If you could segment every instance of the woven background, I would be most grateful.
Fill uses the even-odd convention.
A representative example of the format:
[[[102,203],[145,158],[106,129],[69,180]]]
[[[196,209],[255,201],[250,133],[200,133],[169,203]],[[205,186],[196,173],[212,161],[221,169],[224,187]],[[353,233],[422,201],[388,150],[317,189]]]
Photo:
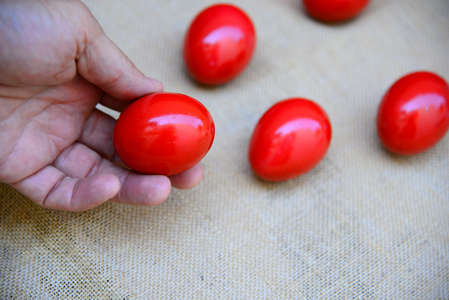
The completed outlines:
[[[403,74],[422,69],[433,71],[449,80],[449,0],[374,0],[358,19],[339,25],[322,24],[306,17],[299,0],[262,0],[228,1],[242,7],[253,19],[258,35],[257,49],[251,63],[242,75],[224,86],[206,88],[195,84],[186,73],[181,55],[184,34],[193,17],[202,9],[216,2],[208,0],[132,0],[122,1],[90,0],[85,1],[106,32],[144,73],[162,81],[167,91],[187,94],[203,102],[213,115],[216,127],[215,143],[203,162],[205,173],[202,183],[191,191],[174,190],[167,201],[157,207],[137,207],[108,203],[84,213],[61,212],[42,209],[6,185],[0,185],[0,299],[349,299],[449,299],[449,134],[434,149],[412,157],[402,157],[389,154],[378,143],[375,121],[378,104],[387,88]],[[247,161],[247,147],[252,130],[263,112],[279,100],[295,96],[313,99],[328,112],[333,126],[333,140],[327,156],[313,171],[299,178],[281,183],[265,183],[253,175]]]

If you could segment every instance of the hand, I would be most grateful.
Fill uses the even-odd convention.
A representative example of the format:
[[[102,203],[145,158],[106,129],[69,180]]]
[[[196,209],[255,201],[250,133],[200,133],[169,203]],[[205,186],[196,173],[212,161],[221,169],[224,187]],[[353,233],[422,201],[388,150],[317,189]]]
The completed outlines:
[[[3,0],[0,5],[0,181],[9,184],[41,206],[54,209],[77,211],[90,209],[108,200],[131,204],[148,205],[159,204],[168,197],[172,185],[178,188],[191,188],[200,182],[203,173],[200,165],[170,178],[157,175],[140,175],[125,168],[115,153],[112,142],[112,135],[115,119],[96,109],[96,104],[100,103],[110,108],[121,111],[133,100],[147,94],[162,91],[162,86],[158,81],[145,77],[107,36],[85,5],[76,0],[59,1],[53,0]]]

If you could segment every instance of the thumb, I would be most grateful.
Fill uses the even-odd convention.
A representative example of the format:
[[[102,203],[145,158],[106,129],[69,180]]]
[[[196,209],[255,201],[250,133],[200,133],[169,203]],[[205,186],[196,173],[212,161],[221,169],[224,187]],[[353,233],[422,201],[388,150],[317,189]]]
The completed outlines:
[[[125,100],[132,100],[147,94],[158,92],[162,92],[163,88],[161,83],[154,79],[147,77],[140,71],[136,67],[126,55],[111,41],[93,16],[91,26],[87,27],[77,55],[77,68],[80,75],[90,82],[96,85],[116,99]]]

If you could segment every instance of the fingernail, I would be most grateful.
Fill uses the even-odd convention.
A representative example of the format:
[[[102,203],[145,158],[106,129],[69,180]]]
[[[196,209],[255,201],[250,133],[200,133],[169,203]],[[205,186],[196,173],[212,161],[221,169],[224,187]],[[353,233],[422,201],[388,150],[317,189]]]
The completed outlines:
[[[157,89],[162,91],[163,89],[163,84],[159,81],[153,78],[149,77],[147,77],[148,81],[150,81],[155,88],[157,88]]]

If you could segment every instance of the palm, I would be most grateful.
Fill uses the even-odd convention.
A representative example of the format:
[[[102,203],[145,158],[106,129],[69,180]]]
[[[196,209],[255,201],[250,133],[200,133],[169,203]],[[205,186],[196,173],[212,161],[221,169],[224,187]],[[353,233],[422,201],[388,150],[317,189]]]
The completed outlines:
[[[9,121],[10,126],[9,135],[5,137],[9,142],[7,157],[2,157],[3,165],[0,174],[1,179],[8,178],[8,182],[15,182],[31,175],[54,161],[61,153],[66,148],[80,138],[85,120],[91,115],[95,105],[98,101],[101,93],[99,89],[77,76],[76,78],[66,83],[46,89],[28,99],[5,101],[4,111],[13,111],[7,115],[12,120],[20,120],[20,122]],[[21,120],[15,115],[27,115],[26,120]]]
[[[109,161],[113,159],[112,133],[114,120],[94,108],[105,94],[102,90],[79,76],[75,78],[59,85],[46,87],[28,87],[28,90],[40,90],[28,98],[3,99],[2,122],[6,125],[0,134],[4,143],[0,150],[0,180],[11,184],[43,206],[61,209],[79,210],[96,206],[100,198],[111,198],[115,196],[119,186],[137,175],[116,166]],[[104,194],[92,195],[83,198],[94,198],[89,201],[83,199],[78,204],[74,200],[77,188],[85,177],[90,180],[84,181],[88,188],[96,178]],[[78,197],[86,196],[83,191]],[[91,192],[99,192],[94,188]]]

